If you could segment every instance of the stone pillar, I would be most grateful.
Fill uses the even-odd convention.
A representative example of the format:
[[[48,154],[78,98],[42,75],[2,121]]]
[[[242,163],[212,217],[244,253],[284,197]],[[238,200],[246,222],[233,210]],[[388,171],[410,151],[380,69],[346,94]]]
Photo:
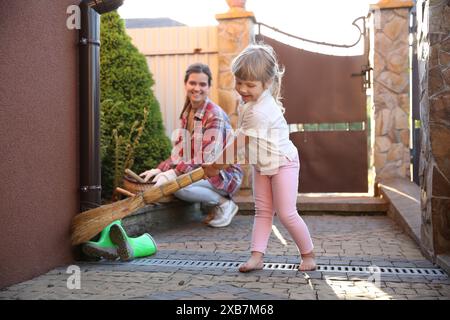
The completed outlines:
[[[441,254],[450,254],[450,3],[446,0],[419,0],[417,4],[417,19],[418,24],[417,39],[418,43],[417,50],[419,69],[419,75],[421,127],[421,150],[419,174],[421,189],[422,222],[421,231],[421,240],[424,250],[434,258]]]
[[[373,76],[375,133],[374,148],[374,161],[376,181],[393,178],[410,178],[410,97],[409,92],[410,88],[409,51],[409,12],[413,1],[389,1],[385,0],[371,6],[374,18],[374,39]]]
[[[222,14],[217,14],[216,17],[219,23],[218,28],[218,47],[219,69],[218,89],[219,105],[227,112],[234,127],[235,127],[237,119],[236,109],[237,105],[237,98],[234,89],[234,80],[231,71],[231,61],[248,45],[254,41],[254,36],[253,29],[255,21],[254,14],[241,7],[230,7],[229,12]]]
[[[245,1],[240,0],[236,1],[227,0],[231,10],[223,14],[217,14],[216,17],[219,23],[218,28],[218,49],[219,67],[218,90],[218,103],[230,117],[231,124],[236,129],[237,119],[237,97],[234,88],[234,79],[231,70],[231,62],[245,47],[254,41],[254,31],[255,17],[253,13],[245,10]],[[241,191],[251,189],[252,180],[251,179],[251,166],[243,166],[245,174],[243,182],[241,186]]]

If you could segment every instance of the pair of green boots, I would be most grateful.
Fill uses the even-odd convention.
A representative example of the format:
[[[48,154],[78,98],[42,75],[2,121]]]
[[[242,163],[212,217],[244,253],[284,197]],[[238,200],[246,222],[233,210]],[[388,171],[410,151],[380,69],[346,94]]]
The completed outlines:
[[[83,244],[82,249],[85,254],[91,257],[108,259],[109,260],[115,260],[119,257],[121,261],[129,261],[135,258],[143,257],[152,255],[156,253],[157,249],[156,243],[150,235],[151,234],[146,233],[136,238],[128,237],[122,225],[120,220],[116,220],[101,231],[99,241],[89,241]]]

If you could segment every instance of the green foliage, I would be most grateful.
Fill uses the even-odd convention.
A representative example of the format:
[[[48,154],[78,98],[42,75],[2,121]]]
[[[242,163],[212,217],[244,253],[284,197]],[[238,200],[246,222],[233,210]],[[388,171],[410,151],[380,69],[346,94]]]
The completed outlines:
[[[101,52],[100,56],[101,66],[100,71],[101,93],[101,146],[103,198],[110,198],[115,187],[119,185],[124,168],[129,168],[138,173],[154,167],[161,161],[169,156],[171,147],[170,141],[165,134],[159,104],[151,89],[154,82],[147,65],[145,57],[134,47],[129,36],[125,32],[124,22],[115,11],[101,16]]]

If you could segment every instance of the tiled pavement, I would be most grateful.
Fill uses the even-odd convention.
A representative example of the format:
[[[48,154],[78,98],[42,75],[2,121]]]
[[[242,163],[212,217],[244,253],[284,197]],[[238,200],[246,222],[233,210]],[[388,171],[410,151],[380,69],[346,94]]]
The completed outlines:
[[[117,262],[80,262],[80,289],[68,289],[72,275],[66,272],[68,266],[56,269],[34,279],[0,290],[0,299],[131,299],[174,300],[208,299],[219,300],[276,300],[297,299],[301,300],[344,299],[417,299],[450,300],[450,281],[447,277],[381,275],[378,282],[370,281],[368,274],[333,273],[265,270],[242,274],[233,269],[196,268],[140,265]],[[338,265],[392,267],[431,268],[435,267],[423,257],[414,241],[386,216],[331,216],[303,216],[310,230],[320,265]],[[245,261],[248,255],[253,217],[237,215],[229,227],[217,229],[207,227],[198,220],[170,230],[151,232],[159,247],[158,253],[151,259],[181,259],[215,261]],[[298,253],[291,239],[276,217],[265,262],[298,263]]]

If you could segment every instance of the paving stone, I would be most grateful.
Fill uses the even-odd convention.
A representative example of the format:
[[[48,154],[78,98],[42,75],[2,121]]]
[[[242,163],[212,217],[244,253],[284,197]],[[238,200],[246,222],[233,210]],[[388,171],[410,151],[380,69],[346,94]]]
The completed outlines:
[[[275,300],[281,300],[283,299],[278,296],[274,295],[265,293],[253,292],[246,292],[246,293],[238,295],[238,299],[249,300],[266,300],[270,301]]]
[[[445,299],[449,297],[450,281],[447,276],[440,277],[380,274],[380,283],[369,281],[370,273],[331,273],[316,271],[303,272],[291,270],[263,270],[242,274],[235,268],[191,268],[172,266],[143,266],[115,261],[83,262],[75,262],[81,268],[82,290],[67,290],[67,267],[57,268],[37,278],[0,290],[0,299],[141,299],[160,300],[219,299],[247,300],[314,299]],[[410,267],[431,268],[436,267],[424,258],[412,239],[401,231],[390,218],[381,216],[376,217],[366,216],[340,217],[331,216],[308,216],[304,218],[310,230],[315,247],[318,265],[350,265],[406,268]],[[170,230],[152,233],[157,239],[161,249],[151,259],[168,259],[243,262],[250,257],[250,238],[253,221],[252,217],[238,215],[233,220],[231,227],[219,229],[207,228],[202,224],[189,225],[177,230],[176,234]],[[291,239],[285,247],[272,235],[269,241],[265,262],[295,264],[299,262],[298,251]],[[275,224],[286,239],[290,239],[278,219],[274,219]]]
[[[417,293],[414,289],[400,288],[394,288],[394,292],[397,294],[408,295],[417,295]]]
[[[352,261],[348,259],[348,260],[341,259],[337,260],[333,259],[330,259],[329,261],[329,265],[345,266],[349,266],[351,262]]]
[[[274,284],[273,282],[266,283],[262,282],[249,282],[251,283],[246,283],[242,286],[243,288],[252,289],[268,289],[273,288]]]
[[[424,277],[432,283],[449,284],[450,284],[450,279],[447,277],[430,277],[426,276]]]
[[[285,270],[287,271],[281,270],[274,270],[272,273],[272,277],[280,278],[284,278],[296,276],[302,276],[302,271],[298,271],[297,269],[293,270]]]
[[[436,266],[434,264],[427,260],[421,260],[417,261],[415,260],[410,261],[415,264],[417,268],[435,268]]]
[[[370,266],[371,264],[371,263],[366,261],[360,260],[352,260],[350,263],[351,266]]]
[[[222,285],[221,287],[221,291],[225,291],[232,294],[240,294],[248,291],[244,288],[239,287],[232,285]]]
[[[427,283],[430,281],[423,276],[408,276],[400,275],[398,276],[402,281],[406,282],[421,283]]]
[[[438,300],[442,297],[431,296],[415,295],[408,295],[407,298],[409,300]]]
[[[210,275],[214,275],[218,276],[223,275],[225,274],[225,270],[221,269],[207,269],[209,270],[204,270],[203,273],[204,274]]]
[[[331,263],[330,264],[330,259],[328,259],[321,257],[317,257],[316,259],[316,263],[319,265],[330,265]]]
[[[303,272],[299,271],[299,273],[302,273],[306,279],[323,279],[323,273],[319,271],[309,271]]]
[[[326,280],[348,280],[348,277],[346,273],[341,273],[325,272],[327,273],[323,273],[323,279]]]
[[[348,280],[353,281],[368,281],[370,276],[369,274],[363,273],[355,273],[349,272],[347,273],[346,273]]]
[[[390,282],[402,282],[402,280],[396,275],[381,274],[380,277],[381,281]]]
[[[289,299],[298,300],[317,300],[317,298],[316,294],[312,293],[293,293],[289,295]]]
[[[373,260],[369,263],[371,263],[371,265],[381,267],[393,267],[393,262],[386,260]]]
[[[335,294],[323,294],[319,292],[317,294],[317,300],[342,300],[342,298],[340,298]]]
[[[307,284],[308,282],[308,280],[303,277],[291,277],[287,278],[287,283],[292,284]]]
[[[395,262],[394,260],[393,265],[394,267],[405,268],[415,268],[417,267],[415,263],[411,262]]]

